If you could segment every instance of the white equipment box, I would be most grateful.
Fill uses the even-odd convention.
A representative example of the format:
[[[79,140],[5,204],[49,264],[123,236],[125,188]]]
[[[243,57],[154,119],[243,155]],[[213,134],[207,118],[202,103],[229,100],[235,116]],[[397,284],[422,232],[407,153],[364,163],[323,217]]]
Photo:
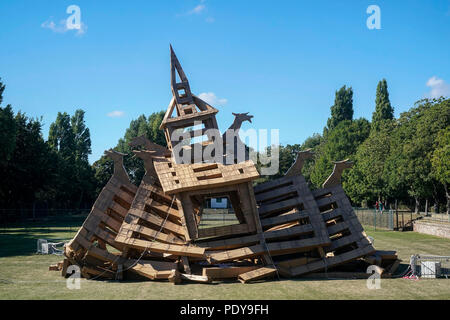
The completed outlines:
[[[441,276],[441,264],[440,262],[432,261],[421,261],[421,277],[424,278],[436,278]]]

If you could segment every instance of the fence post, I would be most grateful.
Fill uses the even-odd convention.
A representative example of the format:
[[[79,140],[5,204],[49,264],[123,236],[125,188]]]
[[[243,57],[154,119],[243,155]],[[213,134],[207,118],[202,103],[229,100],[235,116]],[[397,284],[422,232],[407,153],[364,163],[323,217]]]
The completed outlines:
[[[395,205],[396,221],[396,228],[398,231],[399,227],[398,212],[397,198],[395,201]]]
[[[412,210],[410,213],[410,222],[412,229],[413,227],[413,223]]]
[[[375,208],[374,213],[374,229],[376,232],[376,217],[377,211]]]
[[[394,230],[394,211],[391,209],[389,213],[390,213],[390,221],[389,219],[390,226],[390,230]]]

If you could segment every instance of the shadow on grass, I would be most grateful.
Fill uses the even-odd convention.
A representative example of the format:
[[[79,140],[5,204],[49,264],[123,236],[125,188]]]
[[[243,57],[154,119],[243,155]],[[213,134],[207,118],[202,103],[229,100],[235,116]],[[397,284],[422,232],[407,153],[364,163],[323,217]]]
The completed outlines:
[[[69,234],[71,234],[70,230],[66,229],[52,229],[47,232],[47,228],[39,231],[33,230],[33,232],[18,232],[4,233],[0,233],[0,257],[23,256],[35,254],[37,251],[37,240],[41,238],[58,242],[62,241],[69,240]],[[63,237],[55,237],[55,233],[60,233]],[[63,233],[67,233],[68,237],[64,237]]]
[[[311,273],[306,275],[296,277],[288,278],[280,277],[280,279],[276,278],[268,279],[262,279],[258,281],[254,281],[249,283],[250,284],[264,283],[271,282],[289,281],[302,282],[319,281],[342,280],[363,280],[366,278],[358,277],[351,278],[352,271],[345,271],[345,273],[348,273],[349,277],[337,277],[333,276],[333,271],[329,271],[331,275],[328,277],[324,276],[325,271],[318,271],[321,275],[315,275],[315,273]],[[389,279],[400,278],[404,276],[407,272],[410,264],[401,263],[395,272],[392,277],[384,278],[382,279]],[[363,271],[359,270],[354,273],[362,274],[365,272]],[[371,276],[367,272],[367,277]]]
[[[60,242],[70,240],[85,220],[86,215],[78,215],[76,216],[49,217],[42,220],[13,223],[0,226],[0,257],[23,256],[35,254],[37,250],[37,239],[43,239],[50,240],[54,242]]]

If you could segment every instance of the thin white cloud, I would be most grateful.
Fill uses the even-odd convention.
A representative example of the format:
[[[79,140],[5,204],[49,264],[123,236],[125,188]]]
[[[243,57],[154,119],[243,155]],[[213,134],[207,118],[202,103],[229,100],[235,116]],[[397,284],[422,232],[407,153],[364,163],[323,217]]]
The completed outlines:
[[[80,28],[78,29],[68,29],[66,24],[66,20],[64,19],[59,21],[59,23],[56,23],[52,20],[48,20],[42,23],[41,27],[45,29],[48,29],[56,33],[65,33],[68,31],[74,30],[76,35],[80,36],[86,33],[87,29],[87,25],[82,22],[81,21]]]
[[[203,12],[206,8],[206,6],[202,4],[200,4],[198,5],[194,8],[186,13],[189,15],[194,14],[199,14]]]
[[[214,106],[215,105],[223,106],[224,105],[227,103],[227,99],[223,98],[219,98],[212,92],[209,92],[205,93],[201,93],[199,94],[199,98],[210,104]]]
[[[176,14],[176,16],[180,17],[181,16],[200,15],[207,11],[207,7],[205,4],[206,0],[200,0],[200,3],[192,9],[180,14]],[[209,23],[215,22],[213,17],[209,17],[204,20]]]
[[[434,76],[427,80],[426,86],[430,87],[432,89],[431,90],[428,94],[429,97],[434,98],[438,98],[442,96],[446,97],[450,95],[450,85],[443,80],[435,76]]]
[[[125,112],[123,111],[116,110],[108,113],[107,112],[107,116],[110,117],[116,118],[119,117],[123,117],[125,114]]]

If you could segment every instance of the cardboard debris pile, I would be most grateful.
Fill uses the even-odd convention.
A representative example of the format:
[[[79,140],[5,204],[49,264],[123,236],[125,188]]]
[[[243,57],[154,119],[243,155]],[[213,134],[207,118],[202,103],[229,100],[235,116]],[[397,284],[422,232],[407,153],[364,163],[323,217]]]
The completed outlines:
[[[340,183],[343,170],[352,164],[347,160],[336,162],[333,172],[320,189],[311,191],[301,173],[303,162],[313,154],[307,150],[299,153],[295,162],[283,178],[254,186],[252,181],[260,176],[252,160],[237,161],[234,151],[243,145],[238,137],[230,141],[224,133],[222,138],[223,158],[233,156],[233,165],[220,161],[205,163],[193,150],[204,150],[218,140],[212,129],[218,130],[215,116],[218,110],[191,93],[188,81],[171,47],[171,84],[173,96],[161,125],[166,137],[168,148],[155,144],[143,137],[133,139],[131,146],[141,148],[133,153],[144,161],[146,172],[138,188],[132,184],[123,165],[123,154],[111,150],[104,152],[114,160],[114,174],[102,190],[89,215],[76,235],[65,247],[65,260],[49,268],[61,271],[63,276],[68,276],[67,270],[70,265],[78,265],[83,277],[90,279],[125,279],[138,278],[154,280],[161,279],[176,283],[186,280],[206,283],[214,280],[237,279],[244,283],[270,277],[293,277],[322,272],[356,275],[370,264],[376,264],[385,277],[394,272],[399,263],[395,252],[376,251],[363,230]],[[234,224],[205,227],[200,226],[205,200],[218,197],[227,198],[231,203],[237,220]],[[173,136],[181,130],[192,138],[206,135],[207,141],[185,145]],[[236,119],[229,130],[238,131],[243,121],[252,120],[248,114],[234,114]],[[174,152],[189,154],[191,163],[178,163]]]

